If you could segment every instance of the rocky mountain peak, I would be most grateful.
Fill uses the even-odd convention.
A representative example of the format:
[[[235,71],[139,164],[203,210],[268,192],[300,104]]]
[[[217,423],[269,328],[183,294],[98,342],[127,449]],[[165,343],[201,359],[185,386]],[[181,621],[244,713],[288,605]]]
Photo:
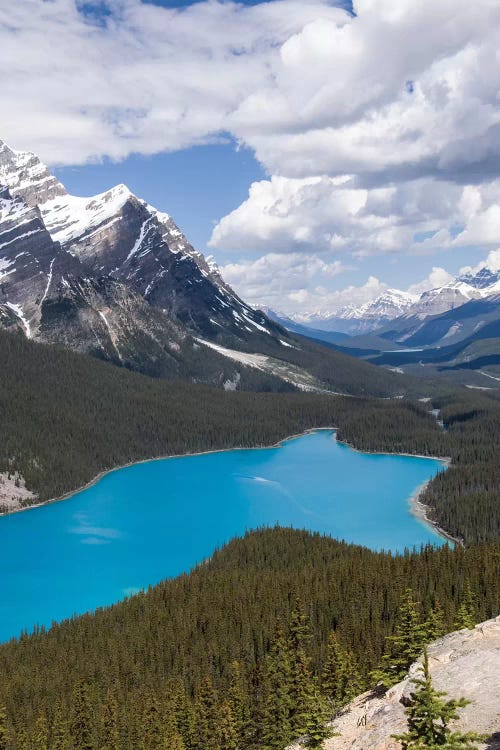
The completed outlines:
[[[282,347],[287,334],[281,327],[244,303],[224,281],[213,259],[207,259],[191,245],[169,214],[158,210],[132,193],[126,185],[120,184],[95,196],[83,197],[70,195],[35,154],[23,151],[16,151],[0,141],[0,326],[22,330],[33,339],[57,343],[153,374],[178,376],[185,371],[200,380],[200,362],[211,369],[210,382],[234,374],[234,364],[229,370],[220,355],[208,350],[196,355],[192,336],[238,347],[251,341],[251,347]]]
[[[478,272],[470,272],[460,276],[458,280],[467,284],[476,289],[485,290],[499,282],[500,282],[500,271],[494,271],[487,267],[483,267]]]
[[[432,315],[437,315],[460,306],[473,299],[481,298],[482,294],[478,289],[463,280],[458,279],[443,286],[424,292],[416,304],[409,308],[408,314],[418,316],[423,318]]]
[[[346,308],[339,313],[339,317],[343,317],[347,319],[359,318],[391,319],[403,314],[412,305],[418,300],[418,296],[396,289],[388,289],[372,301],[365,304],[357,308]]]
[[[13,150],[4,142],[0,139],[0,183],[9,187],[12,196],[20,196],[30,206],[39,205],[56,196],[66,194],[65,188],[49,171],[36,155],[31,152]]]

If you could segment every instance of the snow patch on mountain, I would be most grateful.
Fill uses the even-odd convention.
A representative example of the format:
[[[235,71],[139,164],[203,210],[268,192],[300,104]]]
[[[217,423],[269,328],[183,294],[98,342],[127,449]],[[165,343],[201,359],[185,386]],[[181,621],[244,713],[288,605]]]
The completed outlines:
[[[9,302],[5,302],[6,306],[12,310],[21,322],[25,330],[26,336],[27,338],[31,338],[32,333],[30,323],[25,316],[23,310],[20,305]]]
[[[119,219],[118,214],[126,202],[132,195],[131,191],[124,185],[120,184],[108,191],[90,198],[72,196],[66,193],[47,201],[41,205],[42,216],[45,224],[54,241],[65,244],[82,237],[88,237],[92,231]]]

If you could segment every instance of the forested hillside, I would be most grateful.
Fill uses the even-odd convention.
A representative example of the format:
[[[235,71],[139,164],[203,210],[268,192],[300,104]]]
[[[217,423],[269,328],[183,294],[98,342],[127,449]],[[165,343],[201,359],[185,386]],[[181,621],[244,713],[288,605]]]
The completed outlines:
[[[99,472],[139,459],[204,450],[270,445],[287,436],[313,427],[338,426],[340,439],[362,450],[401,452],[452,457],[453,467],[430,484],[424,496],[437,523],[454,535],[470,542],[499,538],[500,529],[500,402],[489,396],[456,390],[450,396],[437,399],[447,429],[442,431],[429,411],[432,404],[396,399],[355,398],[299,393],[226,392],[215,388],[152,379],[79,355],[27,341],[24,337],[0,332],[0,421],[2,433],[0,444],[0,472],[18,471],[41,500],[58,497],[92,480]]]
[[[24,336],[0,333],[0,415],[2,434],[0,445],[0,470],[18,470],[42,500],[60,495],[89,481],[100,471],[142,458],[239,446],[271,445],[280,439],[312,427],[337,425],[350,415],[364,410],[368,400],[301,393],[278,394],[228,391],[180,382],[168,382],[139,375],[81,355],[27,341]],[[414,437],[421,431],[439,434],[434,422],[422,409],[385,401],[374,401],[374,408],[405,413],[404,421]],[[366,427],[376,449],[376,421]]]
[[[310,718],[309,708],[323,698],[331,710],[374,681],[369,672],[380,663],[388,635],[398,630],[404,608],[410,607],[416,623],[426,623],[423,637],[433,640],[439,632],[449,631],[469,618],[483,620],[498,614],[500,595],[499,546],[430,549],[399,555],[378,553],[305,532],[279,529],[254,532],[227,545],[197,569],[105,610],[54,626],[47,634],[40,633],[0,647],[0,705],[6,705],[10,733],[17,731],[18,741],[6,747],[22,750],[27,735],[45,726],[52,738],[51,748],[130,750],[145,749],[226,750],[258,748],[282,748]],[[316,691],[311,705],[306,698],[309,690]]]

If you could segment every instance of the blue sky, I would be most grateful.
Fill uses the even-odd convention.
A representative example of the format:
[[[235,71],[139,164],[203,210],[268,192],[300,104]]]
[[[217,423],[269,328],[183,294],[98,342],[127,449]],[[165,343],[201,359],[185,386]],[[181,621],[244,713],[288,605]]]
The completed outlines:
[[[32,150],[53,168],[72,193],[91,196],[121,182],[160,209],[169,212],[196,247],[215,256],[229,282],[248,300],[292,313],[325,312],[368,301],[391,286],[417,293],[447,282],[461,269],[486,259],[490,267],[500,266],[500,108],[498,97],[500,30],[500,7],[496,0],[397,0],[354,0],[354,4],[329,0],[197,0],[96,0],[92,2],[20,0],[0,8],[0,65],[10,73],[2,79],[0,137],[13,147]]]
[[[218,143],[150,156],[133,155],[120,162],[112,162],[106,159],[99,163],[80,166],[70,166],[53,169],[55,173],[71,193],[82,195],[93,195],[108,189],[119,183],[124,183],[136,194],[158,208],[170,214],[187,235],[192,245],[205,252],[214,225],[220,218],[234,209],[247,197],[249,185],[256,180],[264,179],[265,174],[249,149],[237,149],[233,143]]]
[[[171,153],[163,153],[152,156],[133,155],[120,162],[111,162],[108,158],[99,163],[55,168],[54,172],[70,192],[77,195],[93,195],[106,190],[119,183],[124,183],[136,194],[158,208],[170,214],[195,247],[208,254],[213,254],[221,265],[235,261],[235,253],[229,250],[218,250],[208,246],[213,227],[222,217],[238,207],[247,197],[249,187],[252,182],[266,179],[266,174],[249,149],[237,147],[232,140],[226,142],[194,147]],[[434,256],[426,257],[395,254],[384,260],[384,278],[391,287],[407,287],[409,278],[419,279],[428,274],[435,263]],[[362,283],[368,275],[377,275],[380,270],[380,256],[363,258],[337,278],[337,286]],[[484,255],[484,249],[467,247],[456,250],[443,259],[447,269],[454,274],[463,266],[478,263]],[[249,252],[237,255],[246,259],[253,258]]]

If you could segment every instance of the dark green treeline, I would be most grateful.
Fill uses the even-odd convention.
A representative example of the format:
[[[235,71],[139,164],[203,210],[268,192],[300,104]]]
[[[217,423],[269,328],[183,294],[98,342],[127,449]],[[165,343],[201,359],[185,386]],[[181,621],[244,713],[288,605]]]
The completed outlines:
[[[110,608],[57,625],[51,629],[0,647],[0,705],[6,705],[9,731],[33,735],[38,722],[46,723],[51,732],[90,732],[89,748],[137,749],[146,735],[149,750],[169,731],[173,745],[187,750],[280,748],[272,729],[280,726],[285,735],[301,733],[320,712],[329,711],[372,683],[371,670],[404,668],[400,654],[402,621],[409,617],[416,634],[424,621],[428,635],[451,630],[467,616],[478,622],[498,614],[500,601],[500,552],[499,545],[428,549],[399,555],[377,553],[317,535],[286,529],[257,531],[229,544],[191,573],[166,582]],[[276,697],[283,675],[288,675],[285,692]],[[224,740],[214,727],[224,727]],[[408,589],[412,592],[411,606],[407,603]]]

